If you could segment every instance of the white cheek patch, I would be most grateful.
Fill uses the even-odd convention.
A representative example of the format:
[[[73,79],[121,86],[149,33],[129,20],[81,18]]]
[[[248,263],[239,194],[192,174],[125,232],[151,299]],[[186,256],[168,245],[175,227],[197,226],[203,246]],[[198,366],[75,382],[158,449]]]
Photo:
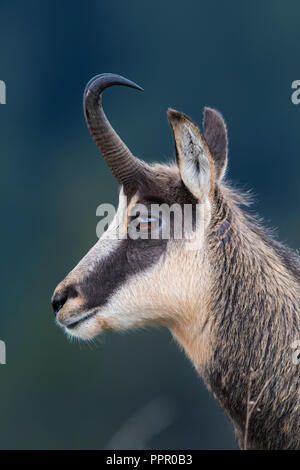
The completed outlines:
[[[180,145],[180,151],[181,155],[180,162],[180,171],[183,182],[191,192],[194,195],[200,200],[204,200],[208,195],[210,188],[210,166],[209,159],[206,153],[206,149],[200,139],[195,134],[191,128],[185,125],[182,130]]]
[[[78,332],[80,336],[87,334],[86,327],[89,333],[93,330],[95,335],[104,329],[103,324],[114,330],[123,330],[145,326],[148,322],[149,317],[153,320],[156,315],[160,316],[161,312],[157,307],[156,297],[161,289],[163,279],[159,276],[164,263],[161,259],[157,264],[139,273],[132,276],[118,288],[108,301],[103,306],[99,308],[98,314],[89,321],[89,324],[84,324]]]
[[[203,261],[204,246],[196,255],[185,250],[185,240],[171,242],[164,256],[154,265],[130,277],[115,290],[113,294],[104,305],[96,309],[97,313],[91,318],[69,333],[83,339],[89,339],[106,330],[114,330],[119,331],[153,325],[162,325],[171,328],[175,321],[180,323],[180,319],[186,315],[199,314],[200,297],[201,291],[199,285],[206,282],[205,271],[199,273],[195,276],[191,276],[191,266],[196,266]]]
[[[154,265],[147,269],[132,276],[117,289],[105,305],[100,308],[96,316],[92,318],[87,326],[90,333],[93,329],[95,335],[105,329],[122,330],[147,326],[152,324],[170,326],[174,320],[178,319],[184,314],[182,310],[193,311],[199,303],[197,299],[200,294],[199,287],[201,280],[201,272],[195,277],[190,274],[192,263],[198,263],[202,259],[204,250],[203,244],[197,254],[198,262],[194,253],[190,253],[185,250],[185,241],[173,241],[162,258]]]

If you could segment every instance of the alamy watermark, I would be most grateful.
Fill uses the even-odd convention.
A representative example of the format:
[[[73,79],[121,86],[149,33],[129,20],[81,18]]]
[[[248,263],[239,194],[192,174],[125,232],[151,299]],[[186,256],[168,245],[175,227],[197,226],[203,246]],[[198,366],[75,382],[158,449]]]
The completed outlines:
[[[295,90],[291,95],[291,100],[293,104],[298,105],[300,102],[300,80],[294,80],[291,85],[291,88]]]
[[[6,104],[6,85],[4,81],[2,80],[0,80],[0,104]]]
[[[147,240],[184,240],[190,243],[186,244],[187,249],[193,250],[199,248],[203,239],[206,221],[204,204],[186,204],[182,205],[175,203],[171,205],[165,203],[157,204],[159,203],[144,204],[138,203],[128,210],[126,195],[120,195],[119,207],[118,212],[112,204],[103,204],[99,205],[96,211],[97,216],[102,217],[96,227],[96,233],[99,240],[105,232],[105,238],[109,240],[117,240],[129,238],[133,240],[142,239]]]
[[[0,364],[2,365],[6,364],[6,345],[4,341],[0,340]]]

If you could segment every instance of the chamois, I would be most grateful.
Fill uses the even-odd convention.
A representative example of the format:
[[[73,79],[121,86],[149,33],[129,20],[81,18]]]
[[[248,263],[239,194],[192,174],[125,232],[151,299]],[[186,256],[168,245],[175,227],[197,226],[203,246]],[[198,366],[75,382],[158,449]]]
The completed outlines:
[[[206,384],[232,421],[240,449],[300,449],[300,414],[299,369],[293,361],[291,344],[300,339],[300,303],[299,298],[300,264],[297,255],[275,240],[243,207],[247,202],[247,198],[224,182],[228,150],[226,125],[220,113],[210,108],[204,110],[203,131],[186,115],[170,108],[168,118],[174,134],[176,163],[150,165],[133,156],[109,123],[102,108],[102,91],[113,85],[122,85],[141,90],[138,85],[120,76],[112,74],[102,74],[95,77],[87,84],[84,94],[84,114],[91,135],[113,174],[121,185],[118,212],[108,229],[97,243],[57,287],[52,298],[52,303],[58,324],[70,335],[85,339],[91,338],[104,330],[120,330],[156,324],[166,326],[182,346]],[[161,211],[159,217],[151,217],[152,204],[183,207],[187,205],[192,207],[192,228],[184,231],[183,237],[174,237],[174,219],[172,219],[169,239],[161,236],[161,230],[168,222],[165,212]],[[137,232],[142,234],[155,232],[156,236],[142,236],[133,238],[128,235],[131,220],[136,222]],[[190,248],[193,238],[190,233],[197,238],[196,248]],[[142,205],[146,209],[135,212],[135,208]],[[111,236],[117,229],[121,235],[117,237]]]

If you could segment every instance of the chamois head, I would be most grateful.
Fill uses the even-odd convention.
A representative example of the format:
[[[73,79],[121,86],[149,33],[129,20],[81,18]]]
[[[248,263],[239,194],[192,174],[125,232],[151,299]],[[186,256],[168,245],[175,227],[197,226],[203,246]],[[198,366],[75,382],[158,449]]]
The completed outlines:
[[[176,164],[166,165],[157,164],[149,165],[134,156],[112,128],[105,115],[102,106],[102,93],[108,86],[123,85],[141,90],[137,84],[117,75],[103,74],[95,77],[87,84],[84,94],[84,114],[91,135],[109,167],[121,186],[118,211],[108,229],[90,251],[56,288],[52,300],[57,321],[69,334],[82,338],[89,338],[107,329],[119,330],[151,324],[165,325],[175,331],[183,321],[183,315],[192,315],[199,307],[205,309],[206,300],[207,264],[206,249],[207,237],[210,231],[210,223],[216,208],[215,199],[227,166],[227,132],[222,116],[216,111],[208,108],[204,110],[203,131],[187,116],[171,108],[167,113],[174,135],[176,154]]]

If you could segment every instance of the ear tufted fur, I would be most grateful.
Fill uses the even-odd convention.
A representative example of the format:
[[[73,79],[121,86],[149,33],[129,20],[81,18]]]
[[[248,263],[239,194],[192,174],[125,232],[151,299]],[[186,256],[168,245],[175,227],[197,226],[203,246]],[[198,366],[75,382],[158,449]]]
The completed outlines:
[[[214,164],[208,145],[199,128],[189,117],[184,114],[173,109],[168,109],[168,118],[174,134],[177,162],[182,180],[184,184],[193,195],[199,200],[203,202],[207,197],[211,187],[211,183],[214,173]]]
[[[227,133],[226,125],[220,113],[215,110],[206,107],[204,111],[203,127],[204,131],[204,136],[209,148],[215,164],[216,179],[221,180],[225,173],[227,165],[228,144]]]

